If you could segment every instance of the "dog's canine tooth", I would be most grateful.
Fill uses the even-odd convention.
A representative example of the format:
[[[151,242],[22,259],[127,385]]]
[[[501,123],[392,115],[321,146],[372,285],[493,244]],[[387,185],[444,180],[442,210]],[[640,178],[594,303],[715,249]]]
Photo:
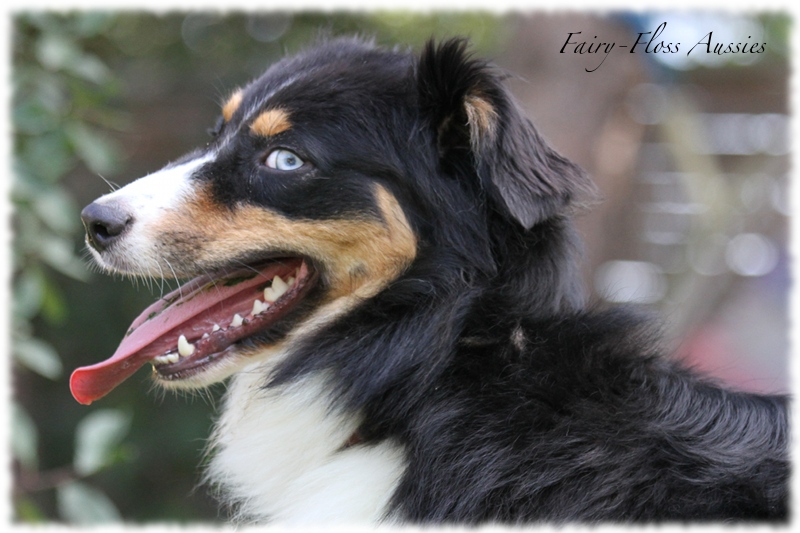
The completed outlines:
[[[195,348],[193,344],[189,343],[184,335],[181,335],[178,340],[178,354],[182,357],[187,357],[191,355],[195,352]]]
[[[278,274],[272,279],[272,287],[278,294],[280,296],[288,290],[289,286]]]
[[[241,317],[238,313],[234,315],[234,316],[231,323],[230,322],[230,327],[234,328],[239,327],[243,324],[243,317]]]

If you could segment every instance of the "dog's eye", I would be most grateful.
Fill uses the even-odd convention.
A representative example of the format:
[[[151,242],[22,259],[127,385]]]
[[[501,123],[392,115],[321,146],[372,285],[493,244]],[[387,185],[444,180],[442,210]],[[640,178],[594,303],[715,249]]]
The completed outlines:
[[[285,171],[295,170],[303,166],[304,162],[301,158],[291,151],[283,149],[278,149],[271,152],[268,156],[265,162],[266,166],[273,169]]]

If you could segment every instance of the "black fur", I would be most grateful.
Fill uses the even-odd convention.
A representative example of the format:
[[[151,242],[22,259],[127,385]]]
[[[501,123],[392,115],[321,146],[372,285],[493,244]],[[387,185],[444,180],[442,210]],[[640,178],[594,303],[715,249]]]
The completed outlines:
[[[323,82],[314,89],[319,102],[356,99],[359,147],[354,156],[347,140],[340,145],[349,172],[385,183],[400,200],[420,239],[419,256],[407,272],[387,289],[305,343],[273,376],[272,385],[321,369],[334,370],[337,402],[345,408],[366,413],[361,437],[369,443],[394,438],[408,449],[408,467],[393,501],[393,510],[411,521],[512,522],[543,520],[706,520],[787,518],[787,398],[727,392],[662,356],[657,335],[647,323],[624,310],[594,312],[585,308],[576,266],[577,244],[570,217],[574,202],[591,194],[591,187],[579,169],[552,151],[517,107],[492,67],[468,56],[463,40],[426,46],[419,60],[352,41],[336,41],[307,53],[297,64],[328,65],[350,83],[327,101],[329,86]],[[465,116],[465,103],[470,94],[480,96],[496,113],[496,129],[477,139]]]

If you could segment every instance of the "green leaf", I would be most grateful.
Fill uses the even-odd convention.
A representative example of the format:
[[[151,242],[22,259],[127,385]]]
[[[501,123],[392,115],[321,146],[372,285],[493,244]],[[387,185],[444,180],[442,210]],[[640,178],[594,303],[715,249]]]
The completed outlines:
[[[60,17],[53,11],[48,11],[43,10],[39,11],[30,11],[22,13],[18,16],[18,19],[37,28],[45,33],[55,31],[59,29],[60,25],[58,21]]]
[[[30,470],[36,470],[38,465],[38,431],[34,422],[21,406],[14,402],[12,412],[12,424],[11,428],[12,450],[14,458],[18,460],[22,466]]]
[[[122,518],[114,503],[103,493],[92,487],[83,483],[75,481],[57,488],[57,502],[60,516],[70,524],[85,526],[120,522]]]
[[[83,37],[92,37],[106,31],[115,19],[115,14],[111,12],[99,11],[88,11],[77,13],[73,25],[76,32]]]
[[[14,519],[16,521],[28,524],[42,524],[47,522],[46,516],[40,508],[30,499],[20,495],[15,498],[14,507],[15,514]]]
[[[84,264],[75,254],[73,250],[73,243],[67,239],[51,235],[43,235],[37,243],[37,253],[42,260],[51,267],[61,273],[79,281],[86,281],[89,277],[89,273]]]
[[[66,234],[71,234],[80,228],[78,211],[71,197],[62,188],[52,188],[35,198],[33,207],[35,211],[47,225],[57,233]]]
[[[42,37],[37,44],[36,51],[36,56],[40,63],[47,68],[53,70],[61,70],[67,67],[81,52],[71,40],[62,35],[50,33],[44,33]]]
[[[83,79],[96,84],[102,84],[106,82],[110,79],[111,75],[110,71],[106,65],[99,59],[92,55],[82,54],[72,58],[66,66],[69,71],[75,75]]]
[[[64,76],[30,65],[19,70],[15,70],[13,100],[15,124],[17,130],[25,133],[36,134],[44,131],[38,122],[44,120],[49,121],[49,129],[55,129],[57,122],[74,110]],[[20,118],[29,120],[34,119],[33,128],[27,128]],[[37,115],[46,115],[43,118]]]
[[[60,120],[74,110],[71,100],[66,82],[62,76],[42,70],[41,70],[32,78],[32,90],[29,96],[30,100],[36,103],[48,112],[52,114]]]
[[[120,158],[115,144],[109,141],[107,135],[102,135],[91,128],[81,123],[75,122],[65,126],[65,131],[75,150],[90,170],[101,175],[112,173],[116,168],[117,162]]]
[[[33,183],[34,179],[31,176],[31,171],[26,160],[20,157],[13,157],[12,162],[12,177],[11,198],[13,202],[18,203],[25,202],[33,197],[34,189]]]
[[[26,163],[30,172],[29,177],[40,181],[52,183],[61,178],[73,165],[73,154],[62,132],[51,132],[26,139],[21,150],[20,156]]]
[[[16,339],[13,345],[13,354],[18,362],[29,369],[47,378],[55,380],[61,376],[63,369],[62,363],[55,349],[49,344],[39,339],[33,338],[24,338],[22,339]]]
[[[30,101],[25,101],[14,107],[13,112],[13,126],[18,133],[25,133],[33,135],[37,135],[56,128],[58,124],[58,118],[51,113],[36,102]]]
[[[14,296],[13,303],[13,311],[16,316],[24,318],[31,318],[37,314],[41,307],[44,291],[44,282],[41,272],[38,268],[28,268],[21,272],[18,278],[15,280],[13,292]]]
[[[15,214],[15,227],[16,231],[12,242],[14,253],[14,270],[15,272],[30,268],[37,262],[39,254],[38,249],[41,245],[39,241],[44,229],[40,220],[30,211],[28,206],[21,204]]]
[[[80,423],[76,431],[76,438],[74,466],[76,472],[80,475],[88,475],[94,473],[110,463],[115,451],[129,430],[131,421],[130,416],[118,410],[110,409],[96,410],[84,418]]]
[[[60,288],[49,278],[45,277],[44,289],[40,311],[43,318],[52,325],[59,326],[63,324],[67,316],[68,308],[67,304]]]
[[[71,38],[59,33],[45,33],[36,46],[36,57],[43,66],[52,71],[68,72],[84,80],[97,84],[105,83],[112,77],[109,69],[102,61],[92,54],[83,51]]]

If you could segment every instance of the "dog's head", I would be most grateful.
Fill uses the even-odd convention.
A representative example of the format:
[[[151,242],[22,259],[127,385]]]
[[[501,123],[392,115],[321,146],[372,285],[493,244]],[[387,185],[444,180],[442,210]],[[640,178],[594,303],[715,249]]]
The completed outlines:
[[[407,304],[413,307],[413,292],[440,293],[469,290],[501,274],[503,238],[523,240],[545,222],[562,216],[573,198],[587,185],[581,172],[546,146],[503,87],[499,76],[485,63],[469,58],[462,40],[427,46],[420,56],[381,49],[357,40],[334,40],[274,65],[261,77],[227,98],[208,146],[95,201],[82,212],[89,246],[98,263],[108,270],[137,276],[191,279],[144,311],[133,323],[116,353],[106,362],[76,370],[70,383],[75,397],[86,404],[102,396],[147,362],[153,363],[155,377],[164,384],[203,386],[223,379],[251,362],[292,352],[290,348],[380,294],[404,286]]]

